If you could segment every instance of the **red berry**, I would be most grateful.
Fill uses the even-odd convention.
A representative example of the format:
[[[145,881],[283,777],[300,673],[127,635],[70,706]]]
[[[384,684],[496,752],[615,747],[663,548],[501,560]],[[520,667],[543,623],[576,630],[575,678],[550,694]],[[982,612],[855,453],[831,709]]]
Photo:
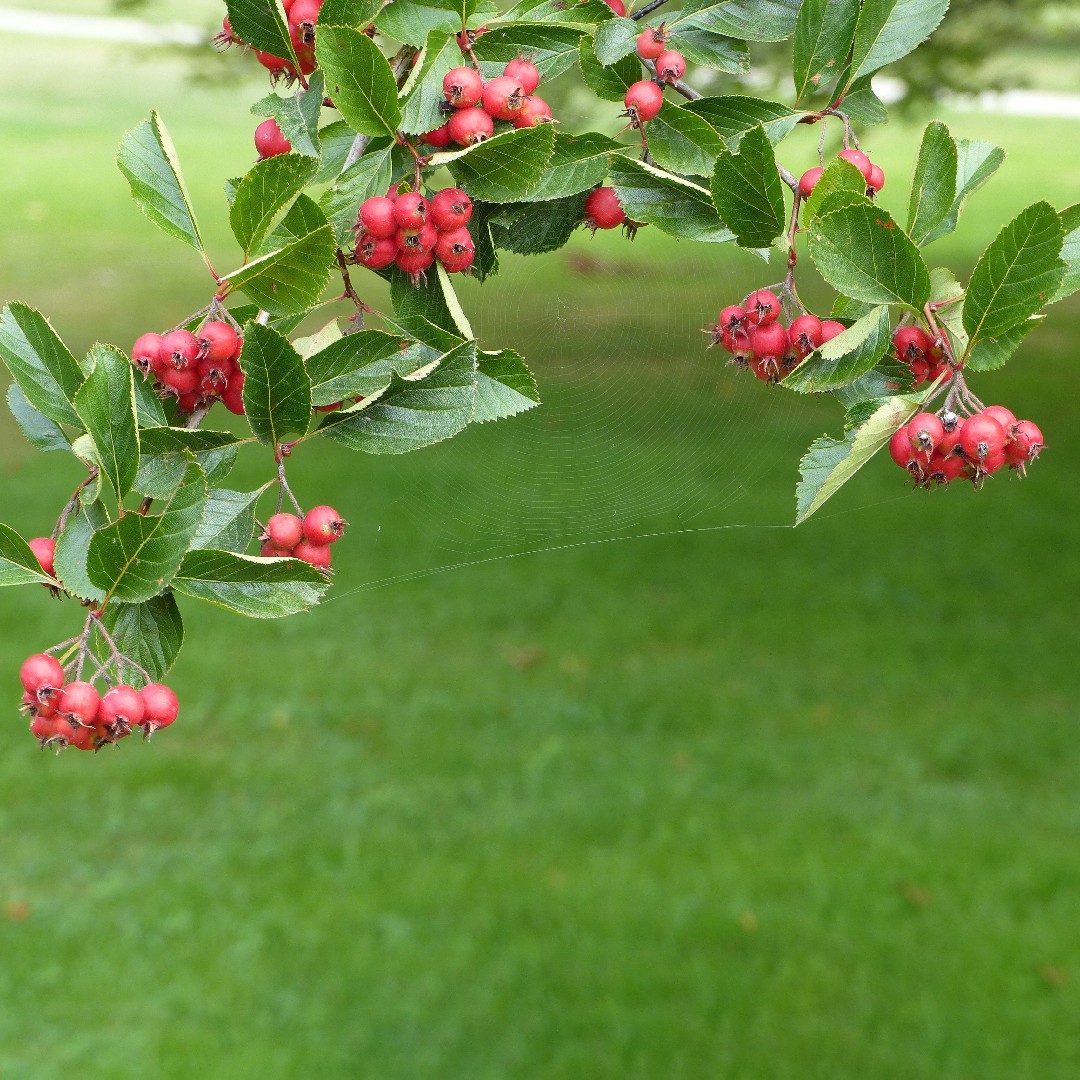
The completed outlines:
[[[144,714],[140,723],[145,729],[147,735],[160,728],[166,727],[173,723],[178,716],[179,704],[176,696],[172,690],[163,684],[152,683],[143,687],[139,693],[144,706]]]
[[[439,233],[433,225],[427,224],[419,228],[400,229],[395,238],[396,245],[399,251],[417,252],[426,252],[434,250]]]
[[[868,157],[860,150],[856,148],[850,148],[841,151],[837,156],[848,161],[859,169],[865,180],[869,183],[873,166]]]
[[[71,744],[76,739],[76,731],[72,724],[61,716],[45,717],[37,716],[30,722],[30,730],[33,735],[38,738],[42,746],[52,746],[61,749]]]
[[[43,702],[35,695],[28,692],[24,691],[22,699],[22,707],[28,711],[31,716],[35,716],[50,717],[56,714],[55,708],[49,701]]]
[[[921,475],[924,458],[920,459],[919,455],[912,446],[908,425],[905,424],[894,433],[889,442],[889,451],[892,458],[898,466],[916,475]]]
[[[259,124],[255,131],[254,137],[255,145],[261,160],[290,152],[292,148],[290,142],[281,131],[277,122],[273,117]]]
[[[323,570],[328,570],[331,565],[332,556],[330,548],[324,544],[317,544],[306,540],[301,542],[293,552],[293,557],[301,560]]]
[[[360,208],[358,215],[358,220],[368,234],[378,239],[393,237],[399,228],[395,215],[396,202],[384,196],[376,196],[367,199]]]
[[[804,172],[800,178],[798,184],[800,194],[805,198],[810,196],[824,172],[824,168],[820,167],[814,167]]]
[[[447,273],[463,273],[470,269],[473,263],[475,256],[475,251],[471,248],[456,254],[450,254],[440,260],[443,267]]]
[[[456,229],[468,223],[472,214],[472,203],[470,197],[459,188],[446,188],[437,192],[429,202],[429,221],[438,230]]]
[[[665,50],[656,60],[657,77],[661,81],[669,84],[680,80],[686,72],[686,62],[682,54],[674,50]]]
[[[462,66],[452,69],[443,78],[443,91],[447,101],[456,108],[460,109],[477,105],[481,100],[484,88],[483,80],[480,74],[471,67]]]
[[[404,251],[399,249],[395,261],[397,267],[412,278],[414,284],[418,284],[420,276],[430,267],[435,260],[434,250],[425,251]]]
[[[912,443],[912,449],[921,454],[923,461],[928,461],[936,448],[944,440],[945,430],[941,418],[932,413],[922,412],[913,417],[907,424],[908,436]]]
[[[85,752],[96,751],[105,740],[98,733],[98,729],[94,727],[80,727],[73,727],[71,739],[68,739],[67,745]],[[125,730],[124,735],[130,733]],[[124,737],[117,734],[117,738]]]
[[[358,240],[354,255],[354,261],[373,270],[383,269],[395,261],[399,250],[395,236],[383,239],[378,239],[365,232]]]
[[[775,322],[779,315],[780,305],[778,298],[770,290],[762,289],[753,292],[747,296],[742,305],[751,324],[763,326]]]
[[[162,336],[155,333],[147,333],[140,336],[136,341],[132,349],[132,359],[138,369],[145,374],[153,369],[159,361]]]
[[[265,532],[265,539],[277,548],[290,550],[300,543],[303,538],[303,528],[301,519],[296,515],[289,513],[277,513],[267,520]]]
[[[43,572],[50,576],[55,578],[54,559],[56,542],[50,538],[43,537],[31,539],[28,544]]]
[[[197,367],[187,367],[180,369],[169,367],[161,374],[161,380],[168,389],[172,390],[177,396],[196,392],[200,383],[200,377]]]
[[[654,118],[660,111],[663,104],[663,91],[656,83],[648,80],[642,80],[630,85],[624,97],[624,106],[631,119],[632,126],[637,126]]]
[[[545,100],[535,95],[531,95],[525,98],[521,109],[512,118],[511,122],[516,129],[531,128],[543,123],[553,123],[551,108]]]
[[[324,505],[313,507],[304,517],[302,525],[304,538],[312,543],[325,545],[335,542],[343,533],[346,523],[334,508]]]
[[[56,711],[65,716],[74,723],[85,725],[92,725],[97,717],[102,697],[92,684],[82,681],[75,681],[63,687],[55,704]]]
[[[789,347],[788,330],[780,323],[774,321],[759,325],[751,325],[749,329],[749,343],[754,353],[760,358],[768,357],[777,358],[782,357]]]
[[[818,346],[822,345],[836,337],[847,329],[843,324],[835,320],[823,320],[821,326],[821,340]]]
[[[60,663],[53,657],[46,654],[34,654],[24,661],[20,669],[20,677],[24,690],[28,693],[35,696],[40,703],[48,703],[53,696],[64,684],[64,671]]]
[[[892,340],[897,358],[903,362],[909,364],[915,360],[924,358],[933,344],[933,339],[920,327],[912,325],[898,328],[893,335]]]
[[[448,125],[444,123],[438,127],[428,132],[421,136],[422,141],[428,145],[437,148],[443,148],[449,146],[452,140],[449,130]]]
[[[399,229],[419,229],[427,222],[428,205],[427,201],[420,192],[410,191],[400,195],[394,204],[394,217]]]
[[[995,405],[987,406],[983,411],[983,415],[990,416],[997,420],[1008,434],[1017,421],[1015,416],[1010,410],[1003,406]]]
[[[800,358],[804,358],[821,344],[821,333],[822,323],[817,317],[811,314],[805,314],[798,317],[791,323],[788,333],[790,344]]]
[[[454,142],[462,146],[469,146],[490,139],[494,132],[494,124],[491,116],[481,108],[465,108],[454,113],[447,122],[447,128]]]
[[[603,0],[604,3],[618,16],[622,17],[626,15],[626,9],[623,0]]]
[[[295,70],[289,61],[284,58],[256,49],[255,54],[257,61],[274,76],[279,76],[288,71],[295,74]]]
[[[666,49],[670,36],[662,24],[659,28],[648,28],[636,38],[636,50],[639,57],[644,60],[656,60]]]
[[[445,264],[449,262],[457,263],[465,254],[474,255],[474,244],[473,239],[467,228],[461,227],[440,233],[434,249],[437,258]]]
[[[527,95],[519,79],[504,75],[494,78],[483,87],[481,102],[484,110],[495,119],[510,120],[520,111]]]
[[[585,200],[584,209],[588,226],[593,229],[614,229],[625,223],[626,215],[613,188],[606,186],[602,186],[593,190]]]
[[[519,82],[525,95],[531,95],[540,83],[540,74],[538,68],[530,61],[523,58],[518,58],[510,61],[506,66],[503,74],[514,79]]]
[[[885,177],[882,169],[877,164],[872,164],[870,175],[867,179],[867,186],[875,192],[882,190],[885,185]]]
[[[950,412],[942,415],[944,435],[935,447],[935,457],[962,457],[962,453],[959,449],[960,439],[965,419]]]
[[[202,356],[202,346],[195,334],[183,329],[177,329],[163,336],[159,350],[159,354],[166,367],[170,366],[176,369],[183,369],[196,362]]]
[[[966,419],[961,433],[960,446],[965,456],[974,463],[984,464],[987,459],[1005,450],[1006,432],[996,419],[982,412]]]
[[[731,335],[737,335],[744,334],[748,325],[748,320],[746,312],[740,305],[729,305],[720,312],[718,319],[718,325],[721,330]]]
[[[95,725],[107,741],[114,741],[129,734],[133,728],[142,722],[145,711],[145,705],[139,691],[128,685],[121,684],[110,689],[101,700]]]
[[[936,452],[925,467],[927,481],[942,485],[946,485],[953,480],[968,476],[970,467],[964,458],[955,455],[943,456]]]
[[[244,415],[245,409],[243,398],[243,391],[245,376],[242,371],[237,371],[229,380],[227,385],[221,396],[222,402],[228,410],[236,415]]]
[[[217,362],[229,360],[235,351],[240,338],[234,328],[227,322],[217,320],[206,322],[198,332],[197,339],[200,344],[203,359]]]
[[[1006,447],[1006,451],[1010,464],[1019,465],[1037,458],[1044,447],[1044,440],[1041,431],[1032,421],[1022,420],[1015,423],[1011,432],[1011,438]]]

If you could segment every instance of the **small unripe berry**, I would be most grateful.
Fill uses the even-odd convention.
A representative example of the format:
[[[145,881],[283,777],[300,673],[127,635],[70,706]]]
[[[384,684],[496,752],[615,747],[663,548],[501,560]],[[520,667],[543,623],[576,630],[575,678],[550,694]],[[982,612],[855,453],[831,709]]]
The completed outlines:
[[[343,533],[346,523],[334,508],[326,505],[313,507],[304,517],[302,525],[304,538],[314,544],[330,544],[339,539]]]
[[[516,58],[508,63],[505,68],[503,74],[518,81],[525,95],[531,95],[540,83],[540,74],[538,68],[530,61],[523,58]]]
[[[450,70],[443,78],[443,91],[447,101],[457,109],[465,108],[477,105],[481,100],[484,87],[482,76],[471,67],[461,66]]]
[[[290,141],[282,133],[278,124],[274,118],[269,118],[259,125],[255,130],[254,137],[255,145],[261,160],[290,152],[292,148]]]
[[[459,188],[446,188],[437,192],[429,201],[429,221],[438,230],[456,229],[467,224],[471,217],[473,208],[471,198]]]
[[[587,225],[594,230],[599,229],[614,229],[625,223],[626,215],[613,188],[606,186],[602,186],[593,190],[585,200],[584,209]]]
[[[800,194],[805,198],[810,196],[824,172],[824,168],[820,167],[814,167],[805,171],[800,178],[798,184]]]
[[[856,148],[848,148],[840,152],[837,156],[848,161],[859,169],[867,183],[869,183],[873,166],[866,154]]]
[[[654,118],[660,111],[663,104],[663,91],[656,83],[648,80],[642,80],[630,85],[624,97],[624,105],[631,118],[631,125],[637,126]]]
[[[296,515],[289,513],[279,513],[272,515],[266,522],[265,539],[278,548],[290,550],[300,543],[303,538],[302,520]]]
[[[454,142],[462,146],[469,146],[490,139],[494,132],[493,118],[481,108],[464,108],[454,113],[447,122],[447,128]]]
[[[665,50],[656,60],[657,77],[661,82],[672,83],[681,79],[685,73],[686,67],[686,62],[682,54],[674,50]]]
[[[742,305],[747,315],[748,321],[755,325],[767,325],[776,321],[780,312],[780,303],[775,294],[765,288],[753,292],[747,296]]]

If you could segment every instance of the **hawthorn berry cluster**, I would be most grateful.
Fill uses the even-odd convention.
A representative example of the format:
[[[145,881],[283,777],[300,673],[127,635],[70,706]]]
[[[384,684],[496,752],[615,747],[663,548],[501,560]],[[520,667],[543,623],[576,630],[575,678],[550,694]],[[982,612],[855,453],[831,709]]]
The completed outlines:
[[[95,751],[109,744],[115,744],[138,728],[143,729],[144,739],[175,721],[179,711],[178,699],[172,690],[164,684],[149,682],[140,689],[124,683],[115,684],[102,695],[91,681],[70,678],[59,660],[46,652],[29,656],[21,665],[20,676],[23,689],[22,706],[29,719],[29,730],[43,746],[60,750],[71,745],[83,751]]]
[[[324,0],[281,0],[297,62],[259,50],[253,50],[258,62],[269,71],[275,79],[283,78],[291,82],[311,74],[316,70],[315,47],[315,29]],[[223,20],[222,31],[213,38],[215,44],[226,47],[231,44],[244,45],[242,41],[234,32],[227,16]]]
[[[443,188],[428,200],[418,191],[411,190],[399,193],[395,184],[385,195],[368,198],[360,207],[355,228],[358,234],[352,261],[376,271],[394,264],[416,280],[437,259],[448,273],[464,273],[471,267],[475,254],[474,241],[467,227],[472,214],[472,201],[465,192],[457,188]]]
[[[836,320],[822,320],[809,313],[798,315],[787,328],[779,320],[781,305],[777,295],[766,288],[750,292],[740,305],[730,305],[721,311],[716,324],[706,328],[712,338],[710,345],[718,343],[731,354],[731,363],[741,368],[748,368],[761,380],[773,383],[779,382],[814,350],[844,331],[844,325]]]
[[[281,512],[275,514],[268,519],[261,540],[260,554],[264,557],[275,558],[296,558],[325,571],[329,571],[331,564],[331,545],[341,537],[347,524],[333,507],[324,505],[314,507],[301,517],[291,513]]]
[[[239,363],[244,341],[230,322],[208,319],[194,332],[180,327],[163,335],[151,332],[141,335],[132,348],[132,362],[144,376],[153,378],[160,396],[175,398],[181,411],[190,413],[219,400],[234,414],[244,414],[243,395],[244,374]]]
[[[953,368],[945,358],[945,347],[942,337],[933,337],[917,324],[898,327],[892,338],[895,358],[909,367],[913,378],[913,384],[916,388],[926,382],[949,381],[952,377]],[[957,367],[963,366],[957,362]]]
[[[1042,432],[1031,420],[1018,420],[1007,407],[994,405],[966,417],[946,409],[939,413],[921,412],[897,430],[890,440],[889,450],[893,460],[913,478],[916,486],[946,485],[954,479],[969,479],[977,486],[987,477],[1008,466],[1022,475],[1028,463],[1035,461],[1044,446]]]
[[[880,166],[874,164],[864,152],[856,147],[846,147],[835,156],[848,161],[857,168],[862,174],[867,186],[867,194],[871,196],[882,190],[885,185],[885,175]],[[804,172],[798,182],[798,192],[804,198],[809,197],[824,173],[826,166],[816,166]]]

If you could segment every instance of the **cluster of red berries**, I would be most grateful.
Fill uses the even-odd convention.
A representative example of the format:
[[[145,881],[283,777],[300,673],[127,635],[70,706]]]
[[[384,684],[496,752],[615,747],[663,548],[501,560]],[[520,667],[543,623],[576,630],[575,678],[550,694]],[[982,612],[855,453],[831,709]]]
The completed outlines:
[[[848,148],[839,152],[836,156],[844,159],[856,166],[862,174],[866,182],[868,194],[880,192],[885,184],[885,176],[883,170],[877,165],[871,162],[867,155],[857,148]],[[824,172],[824,167],[818,166],[805,171],[798,182],[799,192],[805,198],[810,196]]]
[[[429,201],[419,192],[410,190],[399,194],[394,186],[385,195],[370,197],[360,206],[356,228],[358,235],[353,260],[375,271],[393,264],[416,280],[438,259],[448,273],[466,272],[471,266],[475,255],[474,240],[466,227],[472,215],[472,202],[465,192],[457,188],[446,188],[436,192]]]
[[[116,743],[140,726],[145,737],[173,723],[178,716],[179,704],[174,692],[163,684],[149,683],[138,690],[127,684],[113,686],[102,696],[92,683],[78,680],[67,682],[63,666],[56,658],[47,654],[35,654],[24,660],[20,672],[23,692],[22,704],[30,719],[30,731],[42,745],[62,749],[70,745],[85,751],[99,750],[103,745]]]
[[[763,289],[750,293],[740,305],[731,305],[721,311],[716,325],[705,328],[712,336],[711,344],[720,343],[732,356],[731,362],[741,367],[748,367],[760,380],[775,383],[782,379],[813,351],[845,330],[844,325],[835,320],[822,320],[811,314],[797,316],[787,328],[779,321],[780,301],[771,290]]]
[[[332,507],[323,505],[312,508],[302,518],[290,513],[277,513],[269,518],[261,538],[262,542],[260,553],[262,557],[294,558],[304,561],[322,570],[330,570],[331,556],[330,546],[342,536],[346,523]]]
[[[242,395],[244,375],[239,366],[243,340],[229,323],[210,319],[195,333],[182,329],[173,330],[165,334],[147,333],[138,338],[132,349],[132,361],[143,374],[153,376],[162,395],[175,397],[181,410],[189,412],[220,399],[230,411],[238,415],[244,412]]]
[[[945,358],[943,345],[941,341],[932,337],[923,329],[914,325],[897,328],[893,335],[892,341],[896,358],[909,367],[912,373],[915,388],[926,382],[933,382],[944,375],[947,383],[952,377],[952,369]]]
[[[447,122],[421,136],[423,141],[432,147],[443,148],[455,143],[461,146],[474,145],[493,137],[495,120],[508,121],[516,129],[533,127],[553,120],[551,109],[545,100],[533,93],[540,81],[539,69],[531,61],[520,57],[509,62],[501,75],[484,82],[482,75],[472,67],[460,66],[449,71],[443,78],[444,107],[453,110]]]
[[[276,78],[285,78],[291,81],[301,76],[308,76],[316,69],[315,48],[315,30],[323,0],[281,0],[287,21],[291,40],[297,57],[296,66],[290,60],[259,50],[255,50],[256,60]],[[213,38],[216,45],[245,44],[233,31],[229,20],[227,16],[223,20],[222,31]]]

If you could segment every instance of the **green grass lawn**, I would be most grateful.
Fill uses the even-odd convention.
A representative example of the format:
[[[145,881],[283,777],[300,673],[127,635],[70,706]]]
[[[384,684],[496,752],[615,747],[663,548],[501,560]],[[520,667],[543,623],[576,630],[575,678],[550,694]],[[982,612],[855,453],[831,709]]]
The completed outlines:
[[[804,528],[790,530],[797,459],[812,437],[840,425],[837,410],[732,377],[702,346],[698,327],[769,272],[751,257],[667,242],[644,231],[633,249],[616,238],[577,239],[570,254],[510,263],[505,278],[463,291],[484,343],[518,345],[539,372],[545,408],[402,459],[357,458],[332,447],[294,457],[290,478],[306,501],[333,500],[351,522],[329,602],[305,618],[254,624],[190,602],[184,609],[189,643],[171,679],[184,704],[180,722],[150,744],[97,755],[39,755],[15,714],[15,671],[24,655],[73,632],[81,613],[36,589],[6,590],[0,608],[0,666],[13,688],[0,788],[0,1078],[218,1078],[742,1080],[1071,1080],[1080,1073],[1080,880],[1075,635],[1080,566],[1076,558],[1076,302],[1058,308],[1006,371],[981,377],[978,390],[1041,422],[1051,448],[1025,483],[997,478],[984,489],[911,494],[889,461],[875,461]],[[20,81],[0,102],[0,144],[20,146],[19,168],[0,172],[0,297],[38,304],[75,349],[170,325],[206,300],[200,265],[137,215],[111,160],[120,132],[159,105],[176,141],[217,262],[231,257],[219,185],[251,163],[249,103],[263,88],[192,86],[174,62],[138,63],[121,51],[20,44],[25,64],[50,64],[47,82]],[[960,269],[1013,212],[1043,194],[1061,207],[1075,199],[1079,125],[955,114],[955,133],[999,140],[1012,155],[941,256]],[[6,416],[0,422],[3,518],[28,536],[45,532],[80,472],[24,449]],[[918,127],[870,131],[864,142],[890,174],[883,203],[901,209]],[[237,483],[265,479],[268,463],[256,454],[241,463]],[[106,58],[110,79],[80,68]]]

